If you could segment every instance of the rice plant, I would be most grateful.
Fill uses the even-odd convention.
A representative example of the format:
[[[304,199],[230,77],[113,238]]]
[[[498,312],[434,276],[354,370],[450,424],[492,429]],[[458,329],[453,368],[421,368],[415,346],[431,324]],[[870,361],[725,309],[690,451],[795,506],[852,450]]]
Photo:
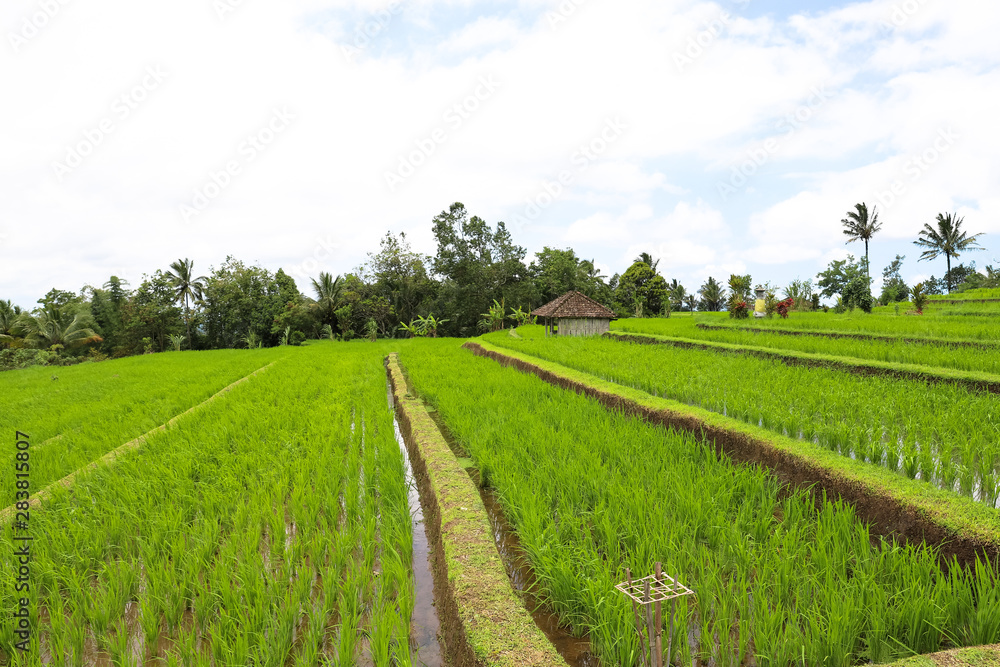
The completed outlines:
[[[408,560],[412,545],[405,471],[386,397],[382,347],[342,344],[289,352],[270,370],[190,415],[180,426],[152,435],[142,449],[77,479],[72,489],[61,489],[30,515],[36,536],[33,556],[36,585],[56,616],[43,628],[53,652],[67,664],[85,664],[94,652],[114,665],[139,662],[133,647],[143,646],[143,660],[156,658],[168,664],[313,664],[339,659],[353,665],[360,636],[388,620],[389,654],[395,664],[408,664],[397,643],[407,633],[414,586]],[[109,405],[93,402],[90,422],[77,411],[81,435],[96,433],[105,421],[119,417],[120,426],[102,439],[92,438],[76,465],[120,440],[145,431],[275,357],[272,351],[244,351],[185,366],[185,361],[201,354],[148,356],[138,365],[109,363],[109,370],[139,369],[126,385],[133,396],[112,392]],[[39,479],[61,473],[59,453],[74,452],[67,440],[52,444],[49,468],[39,448]],[[9,529],[0,536],[0,567],[12,572],[13,543]],[[16,655],[13,635],[0,635],[0,663]],[[94,398],[112,381],[100,365],[91,367],[103,379],[93,387]],[[49,406],[39,406],[35,416],[20,403],[17,414],[44,421]],[[13,585],[0,590],[0,606],[13,609]],[[340,498],[346,494],[352,504],[347,516],[340,516]],[[193,384],[189,396],[182,392],[185,381]],[[37,648],[25,659],[39,661]]]
[[[983,563],[977,571],[942,570],[935,550],[875,541],[848,505],[836,502],[815,503],[807,491],[783,491],[778,481],[758,468],[736,466],[694,438],[610,412],[592,400],[463,351],[406,349],[400,354],[414,387],[434,408],[498,493],[535,571],[542,597],[570,629],[589,634],[604,664],[638,664],[641,651],[627,603],[613,588],[626,572],[650,572],[655,561],[697,592],[684,617],[693,643],[678,650],[686,665],[692,655],[715,664],[737,664],[741,653],[753,651],[758,665],[848,665],[968,643],[974,632],[979,643],[1000,640],[1000,630],[984,619],[1000,615],[996,570]],[[975,600],[977,613],[945,613],[955,599]]]
[[[696,349],[628,344],[608,339],[544,338],[537,329],[523,328],[520,339],[492,334],[486,337],[490,343],[580,370],[610,381],[727,415],[778,432],[805,436],[805,423],[823,446],[847,456],[899,471],[907,477],[950,488],[936,472],[944,462],[966,471],[966,480],[959,476],[962,492],[996,507],[1000,453],[1000,414],[995,397],[958,386],[884,377],[859,376],[839,370],[785,365],[778,361]]]

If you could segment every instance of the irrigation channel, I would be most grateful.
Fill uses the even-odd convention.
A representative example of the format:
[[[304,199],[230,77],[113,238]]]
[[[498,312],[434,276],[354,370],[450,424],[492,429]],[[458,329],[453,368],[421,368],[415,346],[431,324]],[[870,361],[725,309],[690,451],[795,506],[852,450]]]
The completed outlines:
[[[411,636],[412,664],[425,667],[440,667],[445,663],[439,641],[440,623],[434,601],[434,584],[430,561],[431,553],[428,536],[425,528],[423,511],[415,477],[396,414],[391,385],[387,378],[386,382],[388,403],[393,413],[393,422],[395,437],[403,458],[410,510],[413,545],[412,554],[412,567],[415,583],[415,602],[410,622]]]
[[[493,540],[512,586],[520,595],[535,624],[546,636],[566,663],[572,667],[600,667],[601,663],[591,649],[589,637],[576,637],[560,625],[558,616],[534,594],[536,579],[527,557],[514,530],[505,516],[501,503],[494,492],[481,486],[478,470],[432,407],[427,406],[428,412],[447,443],[452,453],[469,475],[479,493],[487,513]],[[407,448],[396,417],[391,385],[387,380],[388,402],[394,413],[393,419],[396,437],[404,457],[411,507],[417,508],[411,514],[413,522],[413,569],[416,582],[416,602],[411,623],[412,635],[420,645],[418,649],[420,663],[414,659],[414,664],[436,667],[442,664],[441,650],[437,640],[439,621],[433,599],[433,580],[430,567],[430,547],[423,521],[423,512]],[[428,641],[426,650],[423,641]]]

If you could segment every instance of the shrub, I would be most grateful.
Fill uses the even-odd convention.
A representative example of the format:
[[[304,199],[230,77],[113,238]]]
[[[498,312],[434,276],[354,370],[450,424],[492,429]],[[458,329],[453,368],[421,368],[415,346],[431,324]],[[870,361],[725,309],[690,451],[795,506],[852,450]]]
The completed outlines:
[[[56,351],[28,348],[20,348],[16,349],[9,349],[0,351],[0,370],[10,370],[27,368],[33,366],[66,366],[79,363],[83,360],[71,357],[63,357]]]
[[[857,276],[850,281],[845,287],[843,293],[843,300],[846,306],[850,308],[860,308],[867,313],[871,313],[874,302],[866,277],[861,276]]]
[[[301,331],[297,330],[292,332],[289,340],[289,344],[297,346],[300,345],[305,341],[306,335]]]
[[[923,308],[926,304],[927,300],[927,295],[924,291],[925,287],[924,283],[920,282],[913,286],[911,298],[915,309],[918,314],[922,314]]]
[[[741,299],[730,303],[729,308],[729,317],[736,319],[745,319],[749,317],[749,308],[747,302]]]
[[[779,316],[783,319],[787,319],[789,311],[794,304],[794,299],[789,298],[784,300],[777,303],[775,309]]]

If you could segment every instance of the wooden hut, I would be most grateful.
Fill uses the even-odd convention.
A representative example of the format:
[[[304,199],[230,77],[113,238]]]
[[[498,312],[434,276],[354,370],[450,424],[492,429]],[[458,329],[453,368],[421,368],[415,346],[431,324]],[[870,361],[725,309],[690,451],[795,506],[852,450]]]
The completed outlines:
[[[611,319],[617,319],[614,312],[592,299],[577,291],[571,291],[536,309],[531,313],[535,316],[541,318],[546,328],[546,335],[582,336],[599,335],[609,331]]]

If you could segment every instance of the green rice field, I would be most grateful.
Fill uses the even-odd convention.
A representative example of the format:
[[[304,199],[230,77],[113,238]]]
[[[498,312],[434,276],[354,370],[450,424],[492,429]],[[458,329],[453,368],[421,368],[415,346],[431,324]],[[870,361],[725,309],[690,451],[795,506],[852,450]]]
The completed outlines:
[[[496,499],[525,556],[543,612],[589,646],[590,662],[570,662],[575,667],[639,666],[643,651],[627,599],[613,587],[630,572],[644,577],[657,562],[696,593],[678,604],[673,644],[664,643],[664,664],[691,666],[849,666],[880,663],[944,649],[1000,643],[1000,565],[982,556],[962,565],[941,555],[939,543],[900,543],[874,533],[851,504],[826,498],[822,490],[787,486],[765,467],[736,463],[697,436],[642,422],[574,392],[467,351],[458,338],[330,342],[258,350],[162,353],[64,368],[36,368],[0,373],[7,484],[0,486],[6,508],[21,500],[12,470],[18,465],[17,432],[30,436],[30,492],[53,485],[26,520],[8,512],[0,539],[0,613],[10,620],[22,606],[17,555],[26,531],[32,538],[28,598],[30,641],[23,647],[11,621],[0,626],[0,665],[275,665],[448,666],[455,655],[440,634],[440,660],[420,640],[421,605],[447,611],[421,597],[431,571],[413,554],[423,532],[409,460],[401,448],[386,390],[385,356],[396,351],[413,393],[425,402],[473,478]],[[954,339],[1000,344],[990,329],[970,329],[973,317],[795,314],[787,320],[736,323],[713,314],[615,321],[614,330],[736,346],[730,351],[634,344],[608,338],[545,337],[539,325],[486,334],[482,341],[656,396],[681,401],[897,473],[901,485],[933,485],[1000,519],[1000,424],[994,395],[956,384],[856,374],[828,367],[796,366],[738,352],[742,346],[1000,375],[1000,364],[988,347],[944,345]],[[747,328],[873,333],[879,340],[749,332]],[[90,466],[128,442],[135,447],[97,466]],[[902,340],[912,336],[939,339],[919,344]]]

